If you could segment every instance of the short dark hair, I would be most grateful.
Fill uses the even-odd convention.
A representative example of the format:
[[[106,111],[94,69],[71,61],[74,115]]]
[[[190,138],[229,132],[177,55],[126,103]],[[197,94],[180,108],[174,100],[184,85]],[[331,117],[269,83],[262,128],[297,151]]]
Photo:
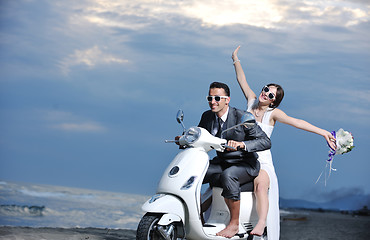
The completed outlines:
[[[275,99],[270,105],[269,107],[273,108],[277,108],[280,104],[283,99],[284,95],[284,91],[282,87],[279,84],[271,83],[267,85],[268,87],[273,86],[277,88]]]
[[[211,82],[209,89],[216,88],[220,88],[224,89],[224,90],[226,94],[226,96],[230,97],[230,90],[227,84],[219,82],[213,82],[212,84]]]

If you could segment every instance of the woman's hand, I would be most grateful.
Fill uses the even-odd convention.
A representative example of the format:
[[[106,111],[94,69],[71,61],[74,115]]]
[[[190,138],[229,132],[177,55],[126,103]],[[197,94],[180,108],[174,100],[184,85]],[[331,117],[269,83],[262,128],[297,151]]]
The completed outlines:
[[[238,46],[234,51],[232,54],[232,58],[234,62],[239,60],[237,55],[240,48],[240,46]]]
[[[326,131],[323,136],[326,140],[328,144],[331,149],[336,150],[336,140],[335,138],[330,132]]]

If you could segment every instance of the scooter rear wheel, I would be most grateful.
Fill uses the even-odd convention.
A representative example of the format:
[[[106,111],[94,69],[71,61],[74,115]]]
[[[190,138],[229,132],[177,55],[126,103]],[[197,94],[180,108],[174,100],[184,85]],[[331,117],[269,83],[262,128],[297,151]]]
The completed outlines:
[[[171,225],[171,224],[167,226],[160,226],[157,224],[159,221],[162,215],[149,214],[145,214],[147,215],[144,215],[139,224],[137,229],[136,240],[162,240],[166,239],[175,240],[177,239],[177,232],[176,227]],[[168,230],[171,226],[172,230],[168,236],[167,235],[168,238],[163,237],[160,232],[159,227],[162,227],[162,232]]]

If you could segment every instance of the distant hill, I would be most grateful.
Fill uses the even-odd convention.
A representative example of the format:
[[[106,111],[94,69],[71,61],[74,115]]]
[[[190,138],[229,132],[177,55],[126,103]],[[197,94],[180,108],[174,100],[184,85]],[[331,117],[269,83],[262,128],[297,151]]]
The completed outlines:
[[[315,209],[319,209],[343,211],[355,211],[361,209],[365,206],[370,207],[370,194],[358,194],[356,195],[351,195],[343,197],[338,198],[334,200],[326,202],[314,202],[298,199],[288,199],[280,198],[280,204],[279,204],[281,208],[294,208]]]

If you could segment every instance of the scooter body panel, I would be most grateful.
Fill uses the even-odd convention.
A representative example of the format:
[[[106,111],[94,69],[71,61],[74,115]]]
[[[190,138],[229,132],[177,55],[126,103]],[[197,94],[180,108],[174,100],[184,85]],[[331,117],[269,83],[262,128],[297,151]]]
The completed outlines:
[[[183,221],[185,218],[185,211],[184,206],[180,199],[172,195],[156,194],[150,199],[146,201],[142,207],[142,210],[146,212],[157,213],[169,213],[177,216]]]
[[[221,194],[223,189],[216,187],[212,188],[212,204],[209,217],[206,221],[206,226],[210,226],[203,229],[209,235],[214,235],[226,227],[230,220],[230,214],[223,197]],[[249,232],[258,221],[258,215],[255,208],[256,204],[255,197],[253,192],[242,192],[241,195],[240,213],[239,220],[240,224],[239,229],[239,233],[244,233]]]
[[[203,179],[209,164],[209,156],[203,149],[197,148],[188,148],[179,153],[170,164],[162,176],[157,189],[157,193],[162,193],[166,194],[169,193],[178,197],[186,204],[186,209],[188,212],[190,218],[194,217],[199,220],[200,206],[200,192]]]

